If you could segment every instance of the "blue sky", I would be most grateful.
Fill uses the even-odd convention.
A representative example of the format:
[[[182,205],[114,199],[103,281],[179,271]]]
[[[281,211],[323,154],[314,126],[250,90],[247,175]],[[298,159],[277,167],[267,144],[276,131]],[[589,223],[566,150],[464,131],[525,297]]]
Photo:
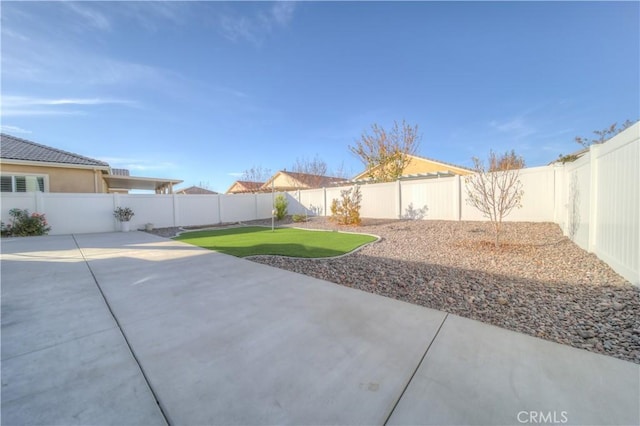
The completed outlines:
[[[537,2],[454,2],[27,2],[2,2],[2,130],[6,133],[109,162],[112,167],[128,167],[134,175],[183,179],[183,186],[203,184],[222,192],[245,170],[257,165],[274,171],[292,167],[297,158],[320,157],[334,170],[341,166],[353,176],[363,167],[348,149],[374,122],[389,128],[395,120],[418,124],[422,138],[419,154],[468,167],[473,156],[485,157],[489,150],[514,150],[525,157],[528,166],[542,165],[579,147],[573,140],[615,122],[640,119],[640,2]]]

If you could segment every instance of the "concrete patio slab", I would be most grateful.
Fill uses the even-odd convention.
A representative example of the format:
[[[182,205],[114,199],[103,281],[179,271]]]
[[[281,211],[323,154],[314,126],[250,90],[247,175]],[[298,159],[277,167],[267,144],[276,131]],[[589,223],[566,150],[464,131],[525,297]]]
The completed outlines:
[[[118,243],[109,246],[110,236],[77,236],[79,243],[118,318],[170,422],[180,424],[383,424],[445,317],[443,313],[358,291],[308,277],[200,249],[197,255],[175,259],[172,253],[185,250],[182,243],[156,239],[158,249],[142,244],[137,252],[130,244],[118,255]]]
[[[228,256],[140,232],[2,239],[2,420],[6,424],[165,424],[165,417],[172,424],[414,424],[638,424],[640,417],[640,366],[486,325],[481,323]]]
[[[124,344],[121,333],[115,328],[82,337],[57,345],[2,361],[2,425],[161,425],[166,423],[134,359]]]
[[[519,424],[621,425],[640,425],[640,366],[632,363],[543,340],[453,315],[449,316],[390,419],[389,425],[496,425]]]
[[[164,419],[148,386],[100,292],[72,237],[66,236],[2,239],[2,424],[43,424],[164,424]]]
[[[19,355],[46,348],[84,336],[116,327],[116,323],[107,308],[105,303],[81,254],[72,238],[61,236],[15,239],[2,242],[2,360]]]

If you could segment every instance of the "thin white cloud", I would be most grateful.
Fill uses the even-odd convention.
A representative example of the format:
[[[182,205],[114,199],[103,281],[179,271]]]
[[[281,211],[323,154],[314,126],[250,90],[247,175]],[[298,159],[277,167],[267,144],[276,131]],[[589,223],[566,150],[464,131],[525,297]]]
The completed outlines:
[[[88,51],[74,44],[60,43],[47,39],[3,44],[2,69],[3,79],[32,83],[40,85],[65,84],[79,87],[125,85],[133,86],[137,88],[142,87],[162,88],[175,86],[176,81],[181,81],[180,75],[172,71],[143,64],[125,61],[99,55],[92,51]]]
[[[240,15],[229,13],[229,12],[218,15],[217,28],[222,35],[229,40],[236,42],[243,41],[247,41],[256,45],[260,45],[268,35],[272,33],[275,27],[285,28],[292,21],[295,9],[295,2],[289,2],[284,1],[275,3],[266,11],[262,11],[252,16]]]
[[[0,126],[2,132],[17,134],[28,134],[33,133],[29,130],[28,130],[18,127],[19,126],[5,125],[4,124]]]
[[[80,25],[87,26],[100,30],[111,30],[111,25],[110,20],[102,13],[93,7],[82,5],[76,2],[61,2],[70,10],[75,13],[82,19],[77,22],[83,23]]]
[[[72,110],[56,110],[39,108],[31,109],[16,109],[6,108],[3,106],[1,111],[0,116],[5,117],[14,117],[37,116],[64,116],[81,115],[85,115],[86,113],[82,111]]]
[[[16,39],[24,42],[29,41],[29,37],[26,36],[13,30],[8,28],[5,26],[3,26],[2,31],[2,35],[8,37]]]
[[[148,171],[172,169],[177,168],[177,165],[171,162],[154,161],[150,159],[146,159],[123,157],[94,157],[109,164],[113,168],[120,168],[127,169],[131,171]]]
[[[156,163],[149,163],[145,162],[141,163],[139,162],[137,163],[132,163],[124,164],[118,167],[127,169],[131,171],[149,171],[170,169],[178,167],[173,163],[168,162]]]
[[[257,33],[256,29],[247,17],[238,17],[226,15],[220,16],[220,26],[219,28],[223,36],[228,39],[235,42],[240,40],[244,40],[253,43],[260,43],[260,38]]]
[[[214,90],[220,93],[231,95],[238,98],[247,98],[250,96],[246,93],[232,88],[222,87],[215,87]]]
[[[23,96],[17,96],[7,95],[3,97],[2,111],[0,115],[4,117],[27,116],[75,115],[81,115],[86,114],[86,111],[78,110],[70,110],[65,107],[74,106],[117,105],[136,106],[136,102],[128,100],[103,98],[52,98],[52,99]]]
[[[189,2],[173,1],[145,1],[141,2],[131,1],[126,1],[118,4],[118,12],[126,18],[135,20],[140,25],[149,31],[156,31],[166,27],[167,23],[175,25],[182,25],[187,24],[193,19],[192,6]]]
[[[520,116],[504,121],[498,121],[494,120],[489,123],[489,126],[501,133],[505,134],[507,136],[519,139],[535,134],[536,130],[527,122],[526,122],[522,116]]]
[[[271,14],[277,24],[285,26],[292,20],[296,4],[291,1],[279,1],[274,4],[271,10]]]
[[[53,99],[37,98],[22,96],[9,96],[3,96],[3,102],[5,106],[15,107],[16,106],[44,106],[67,105],[102,105],[111,104],[134,105],[137,103],[133,101],[120,99],[100,98],[55,98]]]

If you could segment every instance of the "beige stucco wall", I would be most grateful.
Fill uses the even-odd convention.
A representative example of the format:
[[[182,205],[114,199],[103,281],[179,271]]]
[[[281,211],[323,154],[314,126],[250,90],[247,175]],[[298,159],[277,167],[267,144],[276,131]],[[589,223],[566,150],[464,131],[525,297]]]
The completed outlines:
[[[102,177],[102,171],[98,170],[55,167],[48,167],[28,165],[6,164],[1,162],[0,171],[4,174],[23,174],[48,175],[49,192],[56,193],[102,193],[106,192],[106,186]],[[96,188],[96,179],[97,181],[97,191]]]

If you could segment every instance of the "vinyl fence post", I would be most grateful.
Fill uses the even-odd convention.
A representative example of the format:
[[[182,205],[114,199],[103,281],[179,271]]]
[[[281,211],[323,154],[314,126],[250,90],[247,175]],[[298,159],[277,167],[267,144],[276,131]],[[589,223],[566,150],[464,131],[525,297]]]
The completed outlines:
[[[113,196],[113,211],[117,209],[120,205],[120,198],[118,193],[114,193]],[[118,231],[118,221],[114,218],[113,217],[114,231]]]
[[[566,220],[564,219],[563,208],[564,193],[563,189],[565,184],[566,172],[565,164],[561,163],[555,163],[553,166],[554,197],[553,212],[553,222],[560,225],[564,233],[566,230]]]
[[[179,219],[179,211],[177,203],[176,194],[174,194],[176,193],[172,194],[173,214],[173,226],[175,227],[180,225],[178,225]]]
[[[397,217],[398,219],[402,219],[402,186],[400,178],[399,180],[398,178],[396,187],[397,189]]]
[[[323,187],[323,216],[327,217],[327,196],[326,187]]]
[[[462,181],[460,175],[456,175],[453,181],[453,220],[460,221],[462,217]]]
[[[595,253],[597,244],[597,225],[598,183],[598,156],[600,149],[600,145],[591,145],[589,153],[590,157],[590,174],[589,203],[588,246],[588,251]]]

